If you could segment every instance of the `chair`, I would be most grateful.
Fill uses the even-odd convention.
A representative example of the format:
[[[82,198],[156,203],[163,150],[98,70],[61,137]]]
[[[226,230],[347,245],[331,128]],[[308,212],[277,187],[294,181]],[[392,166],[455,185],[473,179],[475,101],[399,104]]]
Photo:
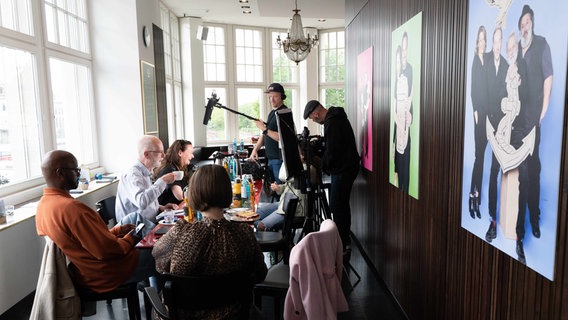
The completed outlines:
[[[75,287],[80,297],[81,301],[82,312],[84,316],[89,316],[96,313],[96,309],[92,312],[85,314],[85,310],[84,308],[88,302],[104,301],[111,301],[115,299],[127,299],[128,311],[130,320],[141,320],[140,304],[138,294],[137,283],[131,283],[129,284],[125,284],[111,291],[102,293],[98,293],[83,287],[75,283]]]
[[[113,220],[115,225],[117,223],[116,219],[115,208],[116,196],[110,196],[110,197],[103,199],[96,203],[96,210],[99,214],[107,226],[108,226],[110,221]]]
[[[285,213],[283,227],[281,231],[256,231],[255,236],[263,252],[274,252],[283,251],[283,259],[287,265],[292,241],[292,226],[299,198],[289,191],[284,198],[283,209]]]
[[[290,257],[290,268],[289,289],[286,296],[284,314],[284,318],[315,319],[336,319],[338,312],[347,311],[349,307],[341,286],[343,266],[343,253],[342,243],[336,225],[331,219],[322,222],[319,231],[310,233],[299,242],[292,250]]]
[[[179,318],[186,312],[208,309],[213,309],[237,303],[241,303],[241,310],[238,319],[248,319],[251,305],[253,283],[251,275],[244,272],[230,273],[232,274],[218,275],[184,276],[171,274],[167,273],[162,275],[164,277],[165,283],[163,290],[163,303],[154,287],[149,287],[145,288],[145,293],[153,308],[163,319],[170,319],[174,320]]]

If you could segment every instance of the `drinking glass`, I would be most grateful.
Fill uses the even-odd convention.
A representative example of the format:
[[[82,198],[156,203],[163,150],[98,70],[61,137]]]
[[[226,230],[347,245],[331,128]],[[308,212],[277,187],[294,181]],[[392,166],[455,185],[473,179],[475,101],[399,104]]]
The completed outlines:
[[[6,204],[5,209],[7,216],[12,216],[14,213],[14,205],[7,205]]]

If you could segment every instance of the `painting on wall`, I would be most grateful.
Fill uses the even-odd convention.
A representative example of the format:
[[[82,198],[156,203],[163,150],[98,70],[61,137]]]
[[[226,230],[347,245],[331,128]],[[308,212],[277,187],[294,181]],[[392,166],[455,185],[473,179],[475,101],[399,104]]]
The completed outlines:
[[[503,1],[470,1],[467,49],[467,60],[463,176],[461,222],[462,227],[547,278],[553,281],[557,224],[566,78],[568,24],[561,23],[568,8],[568,2],[548,0],[528,1],[507,0]]]
[[[419,194],[418,187],[419,183],[420,107],[420,97],[422,21],[422,13],[419,13],[392,32],[391,61],[392,65],[391,86],[391,100],[389,154],[389,182],[404,192],[417,199]]]
[[[358,55],[358,67],[357,80],[357,103],[358,107],[359,141],[362,166],[369,171],[373,171],[372,154],[372,103],[373,99],[372,95],[373,73],[373,47],[370,47]]]

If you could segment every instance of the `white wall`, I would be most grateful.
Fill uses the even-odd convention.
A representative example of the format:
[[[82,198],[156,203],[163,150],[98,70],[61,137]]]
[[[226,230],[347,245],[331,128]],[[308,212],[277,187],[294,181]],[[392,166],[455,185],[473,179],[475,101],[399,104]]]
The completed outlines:
[[[105,167],[108,172],[122,172],[132,165],[137,157],[137,142],[144,133],[141,89],[140,60],[154,64],[153,47],[145,47],[142,41],[142,25],[152,28],[152,23],[159,25],[159,8],[158,1],[152,0],[98,0],[88,2],[91,15],[91,40],[93,52],[93,75],[95,84],[94,93],[96,102],[97,126],[100,157],[100,165]]]

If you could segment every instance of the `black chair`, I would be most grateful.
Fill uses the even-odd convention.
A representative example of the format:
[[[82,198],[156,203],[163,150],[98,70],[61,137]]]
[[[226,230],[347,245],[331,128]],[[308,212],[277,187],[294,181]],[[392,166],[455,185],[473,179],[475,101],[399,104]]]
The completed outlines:
[[[193,311],[219,308],[237,303],[241,305],[240,311],[238,319],[249,319],[250,308],[252,301],[252,295],[253,283],[251,274],[242,272],[230,273],[232,274],[218,275],[184,276],[169,274],[162,274],[165,280],[165,284],[163,290],[163,302],[160,298],[155,288],[151,287],[145,288],[145,293],[153,308],[163,319],[178,319],[182,314]]]
[[[84,306],[89,302],[104,301],[111,301],[117,299],[127,299],[128,311],[130,320],[141,320],[140,304],[138,294],[137,283],[129,283],[121,286],[111,291],[103,293],[98,293],[75,284],[75,287],[79,295],[81,300],[82,312],[84,316],[90,316],[97,312],[91,313],[85,314]]]
[[[68,266],[68,271],[74,283],[74,286],[81,300],[81,310],[82,316],[91,316],[96,314],[96,301],[107,301],[107,304],[116,299],[127,299],[128,311],[130,320],[141,320],[140,304],[139,301],[137,283],[131,283],[122,285],[111,291],[99,293],[82,286],[75,281],[75,267],[71,262]]]
[[[274,252],[283,251],[283,258],[286,264],[288,260],[291,248],[293,244],[292,233],[292,226],[298,203],[299,200],[297,196],[290,192],[285,194],[283,206],[283,210],[285,211],[285,217],[282,230],[281,231],[259,231],[255,232],[255,236],[263,252]]]
[[[110,197],[103,199],[96,203],[96,210],[99,214],[107,226],[108,226],[111,220],[113,220],[115,225],[119,222],[116,219],[115,208],[116,196],[110,196]]]
[[[255,285],[254,290],[255,305],[260,309],[262,306],[262,296],[272,296],[274,303],[274,316],[276,320],[282,317],[282,307],[289,285],[289,279],[290,269],[288,263],[291,248],[293,244],[292,240],[292,226],[299,199],[292,193],[286,193],[283,206],[285,213],[285,218],[283,227],[281,232],[259,231],[255,233],[257,239],[263,251],[283,251],[283,261],[273,266],[269,269],[265,280],[261,283]]]

